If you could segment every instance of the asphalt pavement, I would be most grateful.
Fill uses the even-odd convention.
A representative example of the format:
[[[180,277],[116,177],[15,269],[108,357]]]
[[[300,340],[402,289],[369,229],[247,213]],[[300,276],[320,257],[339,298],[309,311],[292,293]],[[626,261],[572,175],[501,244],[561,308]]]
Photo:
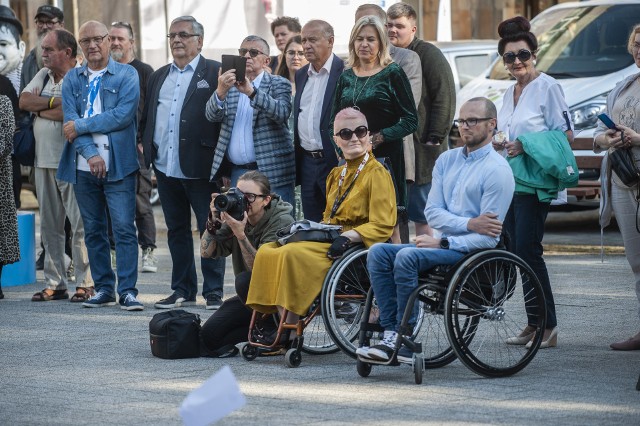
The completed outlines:
[[[617,352],[609,349],[609,343],[633,335],[640,327],[637,299],[632,288],[633,277],[614,231],[606,235],[607,253],[602,264],[599,253],[582,251],[582,246],[599,246],[599,230],[590,223],[573,230],[561,219],[550,227],[544,242],[556,249],[546,256],[555,295],[560,332],[557,347],[539,351],[534,360],[522,371],[510,378],[488,379],[478,376],[457,361],[440,369],[426,370],[423,385],[416,385],[410,367],[374,368],[369,378],[361,378],[356,372],[355,361],[341,353],[316,356],[304,354],[301,367],[292,369],[285,366],[283,357],[259,358],[250,363],[241,358],[165,360],[152,357],[148,339],[148,322],[157,311],[152,303],[170,293],[171,265],[161,211],[157,206],[159,272],[139,274],[138,286],[145,311],[128,313],[117,306],[91,310],[65,301],[31,303],[31,295],[43,288],[41,271],[38,284],[4,288],[6,298],[0,302],[0,425],[173,425],[182,423],[177,409],[188,394],[225,365],[230,366],[248,403],[218,423],[222,425],[340,424],[485,424],[640,425],[640,392],[635,389],[640,373],[640,352]],[[226,263],[225,298],[233,295],[231,262]],[[197,306],[187,309],[200,315],[204,322],[213,312],[204,309],[204,300],[199,296]]]

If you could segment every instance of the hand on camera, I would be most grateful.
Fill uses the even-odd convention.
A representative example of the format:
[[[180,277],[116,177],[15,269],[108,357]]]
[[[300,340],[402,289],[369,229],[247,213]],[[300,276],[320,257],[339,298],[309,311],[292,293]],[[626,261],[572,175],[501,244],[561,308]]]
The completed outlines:
[[[220,216],[222,223],[225,223],[232,231],[236,238],[242,238],[244,235],[244,231],[246,226],[247,220],[247,212],[244,212],[244,215],[242,221],[238,221],[226,212],[220,212]]]
[[[343,236],[339,236],[333,241],[327,253],[327,257],[330,259],[335,260],[343,256],[345,252],[349,247],[352,241],[347,237]]]

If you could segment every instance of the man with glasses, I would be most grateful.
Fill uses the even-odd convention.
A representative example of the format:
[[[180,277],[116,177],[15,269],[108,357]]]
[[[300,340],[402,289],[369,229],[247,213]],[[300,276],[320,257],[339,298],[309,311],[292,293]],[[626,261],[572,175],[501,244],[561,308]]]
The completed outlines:
[[[37,10],[35,17],[36,32],[38,40],[35,47],[32,49],[24,60],[21,78],[21,91],[31,81],[43,66],[41,42],[46,34],[52,30],[64,27],[64,14],[59,8],[49,5],[42,5]]]
[[[245,80],[236,81],[235,70],[229,70],[219,76],[217,89],[206,105],[206,116],[208,120],[221,124],[220,137],[216,149],[210,178],[230,177],[231,185],[236,183],[239,176],[250,170],[258,170],[267,176],[271,184],[272,192],[276,193],[285,201],[294,205],[295,164],[294,151],[288,126],[288,120],[291,110],[291,83],[286,79],[263,71],[269,62],[269,44],[259,36],[251,35],[244,39],[238,53],[246,58]]]
[[[152,182],[151,171],[145,166],[142,144],[142,128],[138,127],[137,139],[138,159],[140,166],[137,177],[136,188],[136,213],[135,218],[138,235],[138,242],[142,251],[142,272],[157,272],[157,260],[153,254],[156,247],[156,228],[152,205],[150,200],[152,189]],[[153,72],[153,68],[135,57],[135,43],[133,30],[130,24],[126,22],[113,22],[109,31],[110,55],[117,62],[130,65],[136,69],[139,78],[140,96],[137,113],[137,123],[139,124],[143,111],[146,97],[146,89],[149,78]]]
[[[387,11],[387,25],[390,41],[395,46],[413,50],[420,57],[423,79],[421,100],[418,106],[418,116],[419,124],[414,144],[415,154],[415,182],[409,187],[407,212],[410,220],[416,224],[416,235],[431,233],[428,223],[423,213],[423,207],[426,202],[432,182],[432,173],[436,159],[447,149],[447,139],[455,111],[455,85],[451,69],[445,57],[437,47],[416,37],[416,12],[410,4],[400,2],[392,5]]]
[[[115,305],[115,287],[116,277],[111,267],[106,208],[109,210],[114,233],[117,257],[117,271],[119,302],[122,310],[141,310],[145,308],[137,299],[137,243],[134,223],[135,209],[135,189],[136,173],[139,168],[136,152],[136,110],[139,100],[139,85],[137,73],[133,67],[113,61],[109,55],[108,31],[105,25],[96,21],[88,21],[79,28],[79,43],[87,60],[82,67],[71,69],[65,77],[62,90],[63,130],[66,141],[57,175],[58,179],[74,184],[74,190],[85,228],[85,238],[92,273],[95,283],[95,295],[82,304],[87,308]]]
[[[379,321],[384,330],[384,339],[376,346],[359,348],[356,353],[365,358],[388,361],[400,345],[400,334],[411,334],[410,330],[399,330],[409,296],[418,283],[418,274],[439,265],[454,264],[466,254],[474,250],[495,248],[499,241],[503,222],[510,205],[515,185],[511,168],[504,158],[494,150],[491,142],[496,128],[497,112],[494,104],[486,98],[474,98],[462,105],[458,121],[463,147],[445,152],[438,159],[433,170],[432,186],[425,209],[425,215],[438,237],[425,234],[416,236],[415,244],[400,245],[384,243],[376,244],[370,248],[367,258],[367,266],[379,309]],[[397,354],[398,361],[411,362],[412,352],[403,345]],[[415,313],[409,324],[415,324]]]
[[[198,229],[201,235],[205,228],[212,193],[220,192],[218,185],[209,180],[215,147],[218,142],[220,124],[207,121],[205,117],[205,104],[216,89],[220,63],[206,59],[201,54],[204,35],[204,27],[191,16],[181,16],[172,21],[167,35],[173,59],[171,63],[160,68],[151,75],[147,89],[147,98],[141,122],[145,161],[147,167],[153,162],[156,175],[161,203],[168,231],[168,243],[173,265],[171,285],[172,294],[154,304],[157,309],[194,305],[198,291],[191,223],[191,209],[195,213]],[[203,277],[203,292],[207,309],[217,309],[222,303],[225,260],[200,258]]]
[[[329,173],[338,164],[330,130],[330,117],[337,81],[344,68],[344,61],[332,52],[334,41],[334,29],[327,21],[313,20],[305,24],[302,30],[302,43],[305,57],[309,63],[296,72],[295,81],[297,90],[294,100],[294,143],[296,150],[296,180],[301,186],[301,199],[305,218],[313,221],[320,222],[326,206],[326,180]]]

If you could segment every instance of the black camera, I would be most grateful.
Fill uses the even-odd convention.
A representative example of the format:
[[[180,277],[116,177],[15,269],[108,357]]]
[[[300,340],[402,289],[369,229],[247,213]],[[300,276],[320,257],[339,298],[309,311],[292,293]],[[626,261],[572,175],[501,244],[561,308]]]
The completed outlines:
[[[244,214],[248,207],[245,201],[244,195],[238,188],[232,187],[226,193],[216,196],[214,200],[214,207],[220,212],[225,212],[238,221],[242,221],[244,218]]]

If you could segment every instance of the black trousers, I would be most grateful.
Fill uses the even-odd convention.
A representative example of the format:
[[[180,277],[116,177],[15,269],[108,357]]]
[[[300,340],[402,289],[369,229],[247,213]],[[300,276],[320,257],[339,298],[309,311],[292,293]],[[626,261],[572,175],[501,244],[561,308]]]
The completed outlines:
[[[224,301],[221,307],[205,322],[200,331],[201,341],[210,356],[216,356],[220,354],[219,350],[248,340],[249,327],[252,314],[252,310],[246,306],[246,302],[251,276],[251,271],[246,271],[237,275],[235,279],[236,295]]]

